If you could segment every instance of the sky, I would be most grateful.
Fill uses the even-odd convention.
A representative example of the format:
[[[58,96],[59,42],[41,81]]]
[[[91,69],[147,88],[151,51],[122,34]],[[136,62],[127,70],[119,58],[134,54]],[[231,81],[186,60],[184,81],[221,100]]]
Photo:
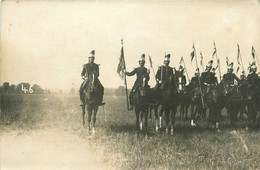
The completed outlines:
[[[235,64],[233,68],[237,69],[237,44],[239,42],[242,59],[246,73],[249,62],[252,62],[251,49],[253,45],[257,55],[260,56],[260,1],[187,1],[183,2],[155,1],[146,2],[112,1],[105,2],[97,1],[57,0],[53,1],[11,0],[5,0],[1,5],[1,72],[0,83],[7,81],[14,85],[23,82],[28,82],[32,84],[39,84],[42,88],[61,89],[79,88],[82,81],[81,74],[83,64],[87,63],[90,50],[96,50],[96,63],[100,64],[100,82],[107,88],[114,88],[125,85],[116,72],[120,55],[121,41],[123,37],[127,72],[138,66],[138,60],[143,53],[151,56],[155,72],[163,62],[165,53],[171,53],[171,61],[170,66],[178,68],[181,55],[185,61],[187,72],[190,78],[194,75],[196,64],[195,60],[190,61],[190,55],[194,41],[199,65],[200,59],[200,52],[202,52],[204,67],[212,57],[214,41],[216,43],[217,55],[220,60],[221,72],[222,76],[226,71],[226,57]],[[127,77],[128,85],[130,88],[135,81],[135,77]],[[150,86],[155,86],[154,76],[151,70]],[[150,67],[148,58],[146,58],[146,68]]]

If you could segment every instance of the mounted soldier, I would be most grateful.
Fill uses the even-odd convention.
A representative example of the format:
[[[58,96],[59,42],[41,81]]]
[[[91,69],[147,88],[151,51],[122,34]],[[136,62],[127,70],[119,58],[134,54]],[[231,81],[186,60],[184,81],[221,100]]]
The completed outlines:
[[[249,88],[253,89],[256,88],[256,82],[258,79],[258,75],[256,74],[257,68],[255,62],[253,62],[249,67],[250,72],[247,77],[247,78],[249,84]]]
[[[145,54],[142,54],[142,55],[139,61],[139,65],[140,65],[139,67],[134,69],[132,72],[127,72],[126,70],[125,74],[128,76],[132,76],[136,74],[137,76],[136,80],[132,89],[129,96],[130,102],[130,109],[128,110],[133,110],[133,98],[134,94],[137,89],[138,86],[142,85],[142,84],[145,77],[145,86],[148,86],[148,82],[150,78],[149,75],[150,71],[145,66],[144,68],[145,62]]]
[[[180,64],[179,69],[176,74],[177,79],[177,83],[178,91],[183,91],[184,87],[185,89],[186,83],[186,76],[183,74],[185,73],[184,69],[182,65],[181,66]]]
[[[170,77],[173,77],[175,72],[173,68],[169,66],[170,60],[170,56],[172,55],[168,54],[165,56],[164,65],[161,66],[160,65],[156,74],[156,79],[157,83],[156,88],[158,91],[158,88],[162,89],[164,88],[164,84],[168,81]]]
[[[188,89],[191,90],[199,87],[199,79],[198,81],[199,77],[201,80],[200,74],[198,69],[195,70],[194,78],[193,76],[189,85],[188,84]]]
[[[93,88],[95,87],[97,90],[98,97],[97,95],[98,103],[98,105],[101,106],[105,104],[106,103],[103,103],[104,88],[98,78],[99,76],[99,65],[95,63],[94,64],[95,56],[95,50],[92,50],[89,57],[88,58],[88,63],[83,65],[83,69],[81,75],[83,80],[84,80],[80,87],[80,94],[81,106],[84,105],[84,97],[83,93],[85,89],[87,89],[90,84],[92,83]]]
[[[232,86],[233,85],[235,84],[235,79],[237,83],[240,81],[238,77],[233,73],[233,62],[232,62],[228,65],[227,72],[227,73],[223,75],[223,83],[225,83]]]
[[[208,93],[210,89],[210,87],[214,87],[219,84],[218,83],[218,82],[214,72],[211,72],[212,68],[213,60],[210,60],[208,63],[208,65],[206,67],[205,73],[204,71],[201,75],[201,82],[203,83],[201,83],[203,91],[205,92],[205,90],[207,94]],[[215,69],[212,70],[215,71]]]

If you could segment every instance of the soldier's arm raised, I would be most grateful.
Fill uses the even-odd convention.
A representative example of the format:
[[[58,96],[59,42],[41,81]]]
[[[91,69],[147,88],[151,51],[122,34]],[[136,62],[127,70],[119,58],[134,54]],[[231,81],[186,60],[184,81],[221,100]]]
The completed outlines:
[[[126,70],[125,74],[128,76],[132,76],[136,74],[136,69],[135,69],[131,72],[127,72]]]

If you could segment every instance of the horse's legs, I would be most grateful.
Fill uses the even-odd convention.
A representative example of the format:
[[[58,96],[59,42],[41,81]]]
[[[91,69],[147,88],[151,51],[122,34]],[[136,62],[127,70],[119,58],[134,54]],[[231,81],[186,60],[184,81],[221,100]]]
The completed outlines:
[[[154,108],[155,116],[155,121],[156,127],[156,131],[157,133],[159,128],[157,127],[159,126],[158,119],[159,115],[158,117],[158,108],[156,107]]]
[[[183,102],[180,106],[180,119],[184,120],[184,105]]]
[[[177,108],[173,108],[171,115],[172,120],[171,121],[171,135],[173,135],[174,131],[175,117],[177,110]]]
[[[83,128],[85,125],[85,105],[82,106],[82,110],[83,122]]]
[[[169,115],[170,111],[167,109],[165,111],[166,127],[166,133],[168,133],[169,129]]]
[[[160,117],[159,118],[159,128],[162,128],[162,119],[163,111],[164,113],[163,107],[162,107],[159,113]]]
[[[141,115],[140,116],[141,119],[140,124],[140,130],[144,129],[143,128],[143,111],[140,111]]]
[[[92,109],[90,105],[87,106],[88,118],[88,124],[89,132],[91,129],[91,121],[92,113]]]
[[[148,109],[146,109],[145,112],[145,132],[147,135],[148,127]]]
[[[93,119],[93,127],[92,132],[95,133],[95,127],[96,121],[96,117],[98,109],[98,105],[97,107],[96,105],[93,111],[94,112]]]
[[[193,102],[191,105],[191,126],[196,126],[194,119],[195,119],[195,115],[197,111],[197,107]]]
[[[139,110],[136,106],[135,108],[136,118],[136,126],[138,130],[140,129],[139,122]]]

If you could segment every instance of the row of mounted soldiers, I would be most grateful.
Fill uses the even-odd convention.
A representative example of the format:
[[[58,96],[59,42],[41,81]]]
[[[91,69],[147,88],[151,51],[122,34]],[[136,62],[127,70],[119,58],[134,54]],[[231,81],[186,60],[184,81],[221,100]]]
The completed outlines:
[[[220,83],[216,76],[216,68],[213,67],[213,60],[210,60],[207,65],[205,71],[200,74],[199,69],[197,68],[194,75],[188,85],[185,74],[185,69],[181,64],[178,70],[169,66],[171,54],[166,54],[163,63],[163,65],[159,67],[155,75],[156,81],[156,85],[154,89],[159,92],[163,87],[167,80],[171,77],[174,79],[176,88],[179,95],[189,95],[194,89],[198,89],[200,93],[201,99],[200,107],[207,107],[207,101],[202,101],[207,99],[207,95],[211,93],[211,91],[221,85],[222,88],[220,93],[222,93],[225,98],[226,103],[222,104],[225,108],[228,102],[232,105],[231,99],[237,91],[241,100],[241,101],[246,103],[247,101],[251,100],[255,103],[253,111],[255,115],[253,119],[256,119],[256,115],[260,105],[259,101],[260,89],[260,73],[257,74],[257,69],[255,61],[249,67],[249,73],[246,77],[244,70],[239,79],[234,73],[233,62],[229,63],[227,61],[227,73],[224,74]],[[139,61],[139,66],[130,72],[125,71],[126,76],[132,76],[136,74],[137,78],[131,91],[129,96],[131,105],[130,110],[133,109],[133,97],[137,87],[143,84],[142,80],[145,80],[145,85],[148,85],[148,81],[150,80],[150,70],[145,67],[145,54],[142,55]],[[191,124],[195,125],[192,119]],[[247,87],[245,89],[239,87]],[[193,98],[190,95],[189,98]],[[249,107],[247,104],[245,107]],[[237,107],[235,106],[229,106],[232,107]],[[189,100],[184,100],[186,102]],[[182,103],[186,105],[187,103]],[[239,88],[240,92],[238,92]],[[230,111],[233,112],[233,110]]]

